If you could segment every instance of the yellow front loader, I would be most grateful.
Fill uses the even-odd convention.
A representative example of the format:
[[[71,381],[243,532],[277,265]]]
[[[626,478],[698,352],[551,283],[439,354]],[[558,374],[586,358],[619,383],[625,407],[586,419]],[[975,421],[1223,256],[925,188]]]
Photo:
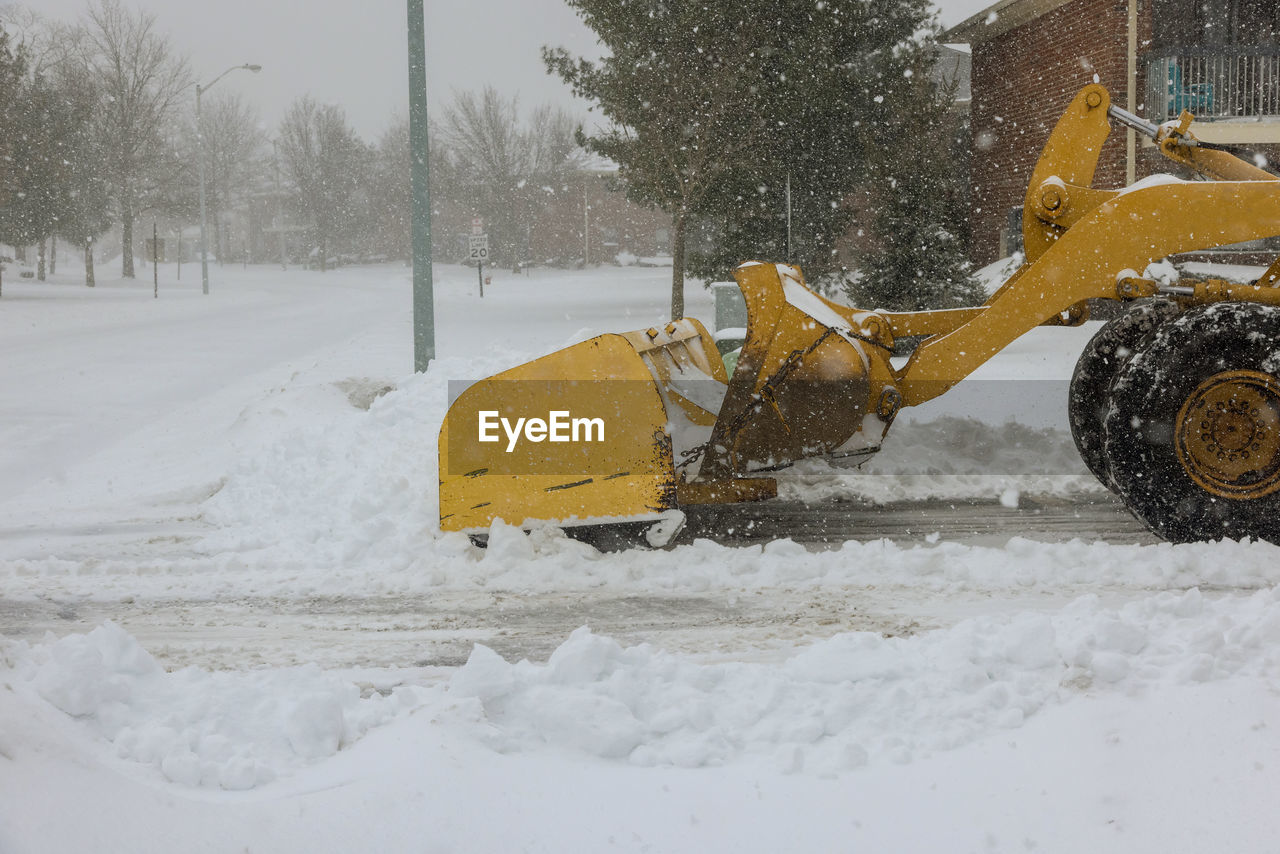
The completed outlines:
[[[453,401],[439,434],[440,528],[483,536],[496,518],[517,525],[634,525],[646,530],[650,544],[662,545],[677,534],[687,505],[765,499],[777,494],[768,472],[808,457],[866,457],[876,452],[899,410],[941,395],[1037,324],[1081,324],[1091,297],[1136,303],[1132,311],[1104,327],[1082,356],[1071,389],[1072,432],[1089,467],[1151,528],[1171,541],[1250,536],[1280,539],[1280,287],[1280,261],[1253,285],[1212,280],[1166,284],[1140,277],[1152,262],[1170,255],[1280,235],[1280,184],[1275,176],[1228,151],[1196,141],[1188,114],[1159,128],[1113,106],[1106,88],[1091,84],[1074,97],[1045,146],[1026,193],[1023,221],[1025,264],[981,307],[919,312],[866,311],[839,305],[809,290],[794,266],[750,261],[734,270],[749,314],[745,343],[731,378],[705,327],[689,317],[647,330],[600,336],[473,384]],[[1212,180],[1151,179],[1123,190],[1094,189],[1091,182],[1113,119],[1148,134],[1166,157]],[[889,362],[897,338],[923,339],[900,368]]]

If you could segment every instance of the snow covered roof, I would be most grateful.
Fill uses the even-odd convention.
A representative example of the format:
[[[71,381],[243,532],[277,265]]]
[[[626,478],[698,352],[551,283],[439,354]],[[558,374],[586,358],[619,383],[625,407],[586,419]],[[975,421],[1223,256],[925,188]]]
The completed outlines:
[[[570,155],[571,159],[578,164],[576,172],[598,175],[614,175],[618,173],[620,168],[618,164],[612,160],[579,147]]]
[[[943,33],[941,41],[948,43],[980,43],[994,38],[1067,4],[1071,0],[1000,0]]]

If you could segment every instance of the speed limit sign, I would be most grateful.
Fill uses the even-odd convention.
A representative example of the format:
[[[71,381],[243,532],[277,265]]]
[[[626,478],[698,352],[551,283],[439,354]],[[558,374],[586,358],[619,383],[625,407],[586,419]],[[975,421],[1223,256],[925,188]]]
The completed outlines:
[[[487,262],[489,253],[488,234],[469,235],[469,260],[475,262]]]

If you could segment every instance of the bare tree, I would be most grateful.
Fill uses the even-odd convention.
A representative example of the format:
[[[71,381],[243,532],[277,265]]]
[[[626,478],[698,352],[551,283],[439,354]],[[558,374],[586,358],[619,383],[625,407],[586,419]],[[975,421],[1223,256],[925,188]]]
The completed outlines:
[[[326,268],[328,256],[336,241],[342,241],[350,247],[361,226],[363,174],[370,158],[366,148],[348,123],[342,110],[335,106],[318,104],[307,95],[291,106],[281,124],[279,133],[280,149],[288,175],[297,193],[299,205],[305,215],[311,218],[322,271]]]
[[[411,217],[411,174],[412,162],[408,118],[397,115],[380,137],[375,150],[371,173],[369,177],[372,195],[378,201],[370,210],[373,226],[372,243],[378,254],[409,260],[412,254]],[[431,172],[433,199],[437,186],[437,176]]]
[[[495,256],[517,263],[523,259],[530,224],[542,206],[547,187],[560,187],[576,164],[573,159],[575,122],[567,112],[544,105],[534,110],[527,122],[521,122],[517,97],[506,98],[489,86],[478,95],[472,92],[456,92],[452,105],[444,111],[440,140],[448,148],[460,183],[465,187],[475,207],[474,213],[486,219]]]
[[[408,117],[396,115],[380,137],[375,150],[369,182],[370,193],[375,202],[370,209],[373,230],[370,242],[378,254],[410,260],[412,253],[411,216],[411,175],[412,161]],[[432,246],[438,258],[452,257],[457,251],[456,234],[449,230],[449,224],[469,219],[474,214],[469,185],[461,184],[448,146],[438,128],[433,123],[430,135],[429,168],[430,195],[432,202]]]
[[[247,193],[253,179],[258,161],[266,142],[266,136],[260,128],[258,113],[237,94],[226,94],[208,100],[202,111],[203,133],[205,142],[206,186],[207,205],[213,219],[218,259],[225,258],[220,214]]]
[[[34,78],[41,78],[65,59],[71,48],[64,37],[68,26],[45,18],[30,8],[17,4],[0,6],[0,27],[7,31],[11,40],[20,46],[28,74]]]
[[[192,79],[186,58],[176,54],[168,38],[156,31],[154,14],[130,11],[117,0],[100,0],[89,8],[82,32],[88,51],[84,59],[94,80],[102,87],[105,100],[99,130],[104,148],[106,166],[117,216],[122,228],[122,276],[134,278],[133,237],[134,219],[147,207],[148,173],[161,161],[172,171],[171,146],[165,145],[165,131]]]

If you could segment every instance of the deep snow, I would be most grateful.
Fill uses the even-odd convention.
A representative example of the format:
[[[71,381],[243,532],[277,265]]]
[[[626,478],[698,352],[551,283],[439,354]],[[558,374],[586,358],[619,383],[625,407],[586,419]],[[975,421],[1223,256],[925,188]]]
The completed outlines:
[[[179,285],[166,268],[158,301],[141,281],[85,289],[63,276],[48,284],[7,281],[0,305],[0,349],[8,376],[0,391],[0,625],[13,627],[0,642],[0,851],[345,850],[510,851],[1271,850],[1280,742],[1273,733],[1280,620],[1280,551],[1266,543],[1118,546],[1091,542],[855,542],[817,553],[789,541],[738,549],[701,541],[671,551],[602,555],[555,532],[495,528],[487,552],[435,528],[435,439],[450,380],[475,378],[601,331],[644,327],[662,319],[669,271],[624,268],[497,277],[481,302],[469,269],[437,269],[439,359],[425,375],[412,376],[408,271],[384,267],[319,273],[226,267],[203,298],[192,267]],[[254,658],[244,603],[356,602],[343,631],[361,633],[358,602],[376,596],[440,597],[503,618],[498,599],[603,596],[718,601],[730,614],[747,600],[815,594],[848,605],[849,616],[765,643],[727,621],[671,650],[576,630],[546,660],[512,661],[479,644],[460,668],[389,655],[360,670],[322,670],[326,648],[292,648],[289,668]],[[929,497],[1087,496],[1099,490],[1076,461],[1055,399],[1093,326],[1033,331],[980,371],[970,395],[954,394],[894,429],[871,474],[811,463],[788,475],[784,495],[867,502]],[[220,652],[198,664],[160,635],[140,644],[130,613],[208,603],[206,634]],[[912,617],[891,636],[849,629],[872,602]],[[66,609],[62,630],[41,639],[25,631],[24,608]],[[117,622],[82,625],[76,612],[110,605]],[[690,286],[690,313],[710,317],[709,296]],[[273,635],[269,616],[251,637]]]

